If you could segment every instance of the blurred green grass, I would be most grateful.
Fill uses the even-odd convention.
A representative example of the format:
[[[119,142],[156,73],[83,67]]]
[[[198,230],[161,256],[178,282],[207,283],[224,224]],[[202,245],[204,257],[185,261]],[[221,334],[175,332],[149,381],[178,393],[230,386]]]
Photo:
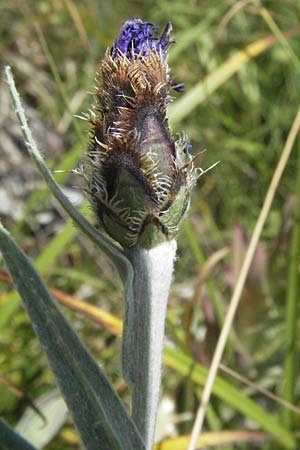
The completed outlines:
[[[201,178],[193,196],[189,218],[179,237],[179,253],[169,307],[168,338],[203,364],[208,364],[218,335],[219,325],[227,305],[243,251],[261,207],[265,193],[295,114],[299,106],[300,3],[292,1],[237,2],[212,0],[166,1],[103,1],[16,0],[10,3],[0,1],[1,62],[11,64],[14,69],[19,90],[27,103],[35,107],[47,127],[60,131],[63,116],[70,117],[63,131],[68,143],[56,161],[48,161],[51,167],[73,169],[84,152],[88,129],[86,123],[72,118],[68,110],[79,91],[84,93],[75,113],[87,110],[93,98],[84,92],[91,91],[97,63],[116,34],[122,21],[130,16],[138,16],[163,27],[168,20],[172,22],[176,41],[171,50],[169,60],[173,77],[186,85],[186,94],[176,94],[172,108],[200,82],[208,78],[235,54],[253,43],[270,36],[280,37],[279,42],[241,66],[237,72],[173,124],[174,134],[186,131],[192,142],[197,164],[205,168],[220,160],[220,164]],[[299,360],[299,313],[286,320],[285,301],[288,284],[288,249],[291,245],[291,229],[298,226],[288,202],[296,194],[297,154],[294,150],[284,174],[261,240],[263,254],[259,254],[252,265],[224,362],[260,385],[281,396],[287,395],[285,386],[293,380],[289,399],[300,405],[299,366],[295,366],[290,374],[282,369],[286,350],[286,332],[294,328],[292,357]],[[34,215],[57,206],[46,191],[27,200],[26,216],[14,225],[14,236],[35,260],[44,259],[42,272],[47,284],[96,303],[101,297],[101,307],[121,317],[123,309],[121,286],[110,263],[84,238],[58,217],[56,226],[49,225],[46,233],[37,226]],[[18,306],[12,307],[13,294],[9,294],[7,285],[3,284],[0,306],[1,335],[0,340],[0,370],[8,378],[34,398],[51,388],[52,380],[24,312]],[[121,380],[119,359],[120,341],[79,315],[65,311],[95,356],[101,351],[101,365],[120,389],[126,402],[127,392]],[[192,379],[189,385],[190,393],[185,391],[187,401],[183,401],[179,392],[184,378],[167,368],[162,390],[173,398],[178,412],[195,411],[198,390]],[[255,429],[257,424],[214,397],[211,405],[221,429]],[[6,387],[0,386],[1,403],[0,412],[11,424],[17,423],[25,407]],[[260,394],[251,392],[252,399],[278,419],[286,414],[287,428],[296,431],[299,427],[299,416],[284,412],[285,408],[275,404]],[[196,287],[201,268],[212,254],[227,246],[230,250],[228,255],[211,268],[199,291]],[[76,448],[67,426],[47,448],[67,450]],[[294,248],[297,263],[295,287],[289,295],[296,301],[299,296],[299,248]],[[227,445],[227,450],[249,448],[248,444]],[[278,448],[275,444],[263,443],[254,447],[263,449]],[[190,432],[192,421],[178,427],[181,432]],[[247,389],[228,377],[223,377],[247,394]],[[262,5],[275,23],[275,28],[261,11]],[[191,319],[184,323],[192,299]],[[295,33],[293,37],[282,39],[292,29]],[[66,182],[69,174],[64,174],[59,182]],[[241,236],[237,231],[236,224],[241,226]],[[91,279],[104,281],[100,286]],[[212,429],[212,420],[208,420],[208,429]],[[178,337],[176,327],[184,332]]]

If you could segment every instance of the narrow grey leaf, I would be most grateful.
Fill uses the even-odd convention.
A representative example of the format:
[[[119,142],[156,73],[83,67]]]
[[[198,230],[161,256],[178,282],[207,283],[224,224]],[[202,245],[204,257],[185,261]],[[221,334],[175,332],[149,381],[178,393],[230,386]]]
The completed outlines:
[[[56,182],[48,168],[34,140],[22,105],[20,96],[15,86],[14,79],[10,68],[7,64],[4,68],[4,77],[7,83],[13,102],[16,114],[19,121],[27,149],[36,166],[52,193],[75,223],[95,244],[109,256],[117,268],[124,283],[126,284],[130,283],[133,276],[132,268],[128,260],[125,256],[121,249],[117,247],[114,243],[101,234],[77,211]]]
[[[33,409],[28,407],[15,428],[18,433],[39,449],[44,448],[56,435],[67,419],[68,411],[66,404],[62,397],[60,392],[56,389],[45,394],[34,400],[36,406],[46,419],[46,421],[41,418]]]
[[[134,424],[128,415],[121,401],[95,361],[85,348],[62,314],[29,260],[17,246],[4,228],[0,224],[0,247],[9,270],[31,320],[34,329],[48,358],[83,442],[88,450],[146,450],[143,442]]]
[[[8,425],[0,419],[0,450],[38,450],[34,447],[24,439]]]

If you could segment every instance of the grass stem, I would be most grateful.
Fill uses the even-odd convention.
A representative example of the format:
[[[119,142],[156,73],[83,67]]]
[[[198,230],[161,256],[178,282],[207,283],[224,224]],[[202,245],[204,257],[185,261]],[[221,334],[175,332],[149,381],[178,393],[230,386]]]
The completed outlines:
[[[196,447],[197,439],[201,431],[205,415],[205,410],[210,398],[211,393],[214,382],[230,330],[246,279],[261,233],[271,207],[277,188],[293,147],[295,140],[300,128],[300,108],[299,108],[292,125],[280,158],[274,173],[252,235],[231,300],[217,344],[204,388],[201,402],[195,420],[188,448],[188,450],[194,450]]]
[[[297,335],[298,309],[298,303],[300,291],[299,284],[300,279],[299,274],[300,238],[300,141],[299,143],[299,151],[296,175],[296,182],[295,187],[296,199],[294,213],[295,213],[289,252],[289,257],[287,281],[286,304],[286,345],[284,365],[284,387],[283,391],[284,399],[291,403],[295,403],[296,368],[297,350]],[[293,412],[288,409],[284,409],[283,418],[287,429],[293,430]]]

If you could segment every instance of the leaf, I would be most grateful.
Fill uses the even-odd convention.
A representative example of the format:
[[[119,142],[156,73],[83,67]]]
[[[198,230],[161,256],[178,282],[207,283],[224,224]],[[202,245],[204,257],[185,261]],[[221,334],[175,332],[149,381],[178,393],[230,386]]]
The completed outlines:
[[[207,449],[208,446],[215,446],[222,447],[226,444],[234,444],[242,442],[249,442],[253,444],[255,442],[260,442],[270,438],[265,434],[253,431],[241,430],[228,430],[230,431],[207,432],[203,432],[198,439],[197,444],[197,449],[203,448]],[[154,447],[154,450],[186,450],[189,443],[190,437],[189,435],[185,436],[179,436],[175,438],[165,439],[162,443],[158,444]]]
[[[121,277],[125,285],[131,283],[133,278],[133,270],[131,265],[121,249],[110,240],[96,230],[82,215],[73,205],[67,197],[62,191],[49,170],[36,144],[28,124],[27,118],[21,102],[20,96],[16,88],[10,66],[4,66],[4,77],[11,95],[17,117],[19,121],[25,141],[26,147],[30,156],[34,162],[38,170],[54,196],[59,202],[66,212],[73,220],[80,229],[103,251],[108,255],[118,270]]]
[[[58,183],[62,184],[67,181],[71,173],[70,168],[78,167],[77,166],[82,155],[82,147],[80,144],[76,144],[67,152],[63,154],[60,161],[55,166],[56,171],[60,171],[55,174],[55,178]],[[37,187],[28,198],[25,203],[24,211],[21,219],[13,226],[14,234],[19,235],[25,222],[28,215],[32,214],[34,210],[38,204],[42,204],[48,200],[51,194],[43,184],[40,188]]]
[[[121,320],[112,314],[94,305],[88,303],[65,293],[56,289],[51,289],[50,291],[59,302],[65,306],[75,311],[83,314],[87,317],[90,317],[94,322],[103,326],[114,335],[118,336],[122,335],[123,328],[123,324]]]
[[[252,400],[245,396],[236,388],[230,383],[218,376],[213,390],[213,393],[236,410],[242,413],[245,417],[249,417],[255,420],[264,430],[268,431],[276,437],[287,433],[287,431],[269,414],[260,407]],[[164,354],[164,363],[169,367],[175,370],[183,376],[189,375],[190,367],[194,368],[191,374],[193,382],[198,385],[203,386],[207,376],[207,369],[196,363],[190,358],[177,350],[177,351],[166,348]],[[90,314],[85,310],[80,308],[76,308],[76,301],[72,307],[76,311],[81,312],[92,319],[95,323],[99,323],[98,316],[102,317],[102,325],[113,334],[118,336],[121,332],[122,328],[122,322],[115,315],[115,325],[112,329],[110,321],[106,323],[105,316],[102,316],[102,311],[99,307],[95,307],[95,313]]]
[[[66,405],[59,391],[55,389],[52,391],[44,394],[34,401],[35,403],[45,418],[46,421],[36,414],[32,409],[28,408],[26,410],[16,427],[16,431],[39,449],[41,449],[49,443],[58,432],[65,422],[67,418],[68,412]]]
[[[46,273],[54,267],[59,256],[63,253],[64,249],[68,247],[78,232],[78,230],[74,225],[71,219],[68,219],[63,226],[59,233],[52,237],[36,259],[35,264],[36,267],[42,275]],[[1,308],[0,323],[0,332],[5,328],[20,305],[19,295],[13,291],[3,296]],[[84,205],[79,210],[81,211],[84,209]]]
[[[23,402],[28,405],[28,407],[43,419],[43,416],[29,396],[25,391],[23,391],[19,388],[7,378],[0,371],[0,385],[4,385],[7,389],[17,397]],[[2,408],[3,406],[5,410],[5,407],[2,403]],[[0,272],[0,276],[1,278],[1,274]]]
[[[298,157],[296,173],[295,188],[296,199],[294,209],[293,227],[291,233],[291,237],[289,245],[289,252],[287,260],[288,265],[286,297],[285,336],[285,348],[284,369],[283,373],[285,382],[283,389],[284,398],[288,401],[293,403],[297,402],[296,386],[298,374],[298,366],[297,361],[299,357],[299,348],[298,344],[299,340],[298,328],[299,308],[298,304],[300,291],[300,275],[299,271],[300,253],[300,147],[298,144]],[[294,425],[294,417],[291,411],[285,409],[283,413],[284,422],[288,429],[293,429]]]
[[[87,351],[60,311],[31,263],[14,242],[6,230],[0,224],[0,248],[15,284],[22,298],[25,307],[31,319],[33,327],[47,356],[83,442],[88,450],[119,450],[124,449],[145,450],[142,440],[134,424],[130,418],[116,393],[98,366],[96,362]]]
[[[174,104],[169,106],[169,115],[172,126],[179,122],[191,113],[199,104],[205,100],[216,90],[235,74],[239,69],[251,59],[259,55],[278,42],[278,40],[272,35],[260,39],[246,46],[244,50],[240,51],[237,51],[224,62],[218,66],[215,70],[202,80],[201,80],[192,88],[178,100]],[[297,30],[291,30],[290,32],[285,34],[285,36],[289,37],[296,34]]]
[[[118,336],[122,335],[123,327],[123,323],[121,319],[110,313],[98,307],[80,299],[70,295],[62,291],[57,289],[49,288],[49,292],[63,305],[79,313],[81,313],[85,316],[91,318],[94,322],[103,326],[114,335]],[[12,280],[6,272],[0,270],[0,279],[9,283],[12,283]],[[76,279],[85,274],[75,271]],[[93,280],[93,277],[89,277],[95,282],[99,282],[97,283],[100,284],[100,279]],[[18,294],[14,290],[12,293]],[[1,372],[0,374],[0,382],[1,380]],[[68,275],[70,274],[68,271]]]
[[[24,439],[10,427],[4,422],[0,419],[0,450],[38,450],[34,447]]]
[[[295,444],[293,439],[289,432],[275,419],[273,415],[266,412],[254,401],[246,396],[239,390],[221,378],[217,376],[213,388],[213,394],[224,401],[229,405],[246,416],[252,419],[261,426],[261,428],[273,436],[286,448],[295,448]],[[170,348],[165,348],[164,359],[165,364],[174,369],[183,376],[189,376],[194,383],[203,387],[207,377],[208,370],[195,362],[189,356]]]

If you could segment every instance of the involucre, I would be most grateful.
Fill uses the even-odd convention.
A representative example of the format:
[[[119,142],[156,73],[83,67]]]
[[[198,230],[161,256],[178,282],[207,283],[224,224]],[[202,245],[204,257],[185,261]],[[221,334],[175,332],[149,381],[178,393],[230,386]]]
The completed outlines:
[[[151,248],[164,241],[174,238],[188,209],[190,191],[197,177],[194,168],[190,144],[183,139],[174,142],[168,123],[167,110],[171,89],[181,91],[183,86],[172,81],[167,62],[167,53],[171,41],[170,34],[172,27],[169,22],[160,38],[157,34],[157,29],[155,25],[133,17],[123,23],[119,35],[100,63],[96,80],[95,103],[89,117],[91,125],[88,155],[83,171],[87,184],[87,190],[90,201],[99,221],[110,236],[125,247],[137,245],[146,248]]]

